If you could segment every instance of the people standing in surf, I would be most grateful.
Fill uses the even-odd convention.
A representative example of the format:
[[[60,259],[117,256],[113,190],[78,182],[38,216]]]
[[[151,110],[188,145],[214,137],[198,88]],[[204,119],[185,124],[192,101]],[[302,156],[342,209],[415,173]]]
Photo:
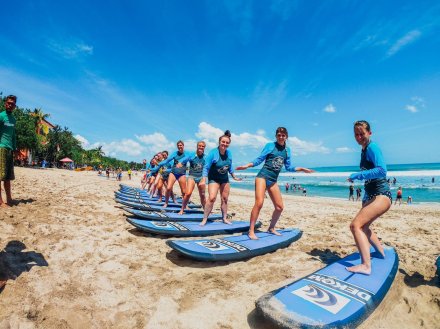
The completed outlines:
[[[347,180],[350,182],[357,180],[364,180],[364,196],[362,202],[362,207],[349,226],[361,256],[361,264],[345,268],[351,272],[369,275],[371,271],[370,243],[376,251],[385,257],[384,250],[376,234],[369,227],[375,220],[388,211],[392,203],[392,198],[389,186],[386,179],[387,169],[382,153],[377,144],[371,141],[372,132],[369,123],[363,120],[354,122],[354,135],[357,142],[362,148],[360,166],[361,172],[351,174]]]
[[[352,182],[349,187],[349,196],[348,200],[350,201],[350,200],[354,201],[354,185]]]
[[[235,176],[232,164],[232,155],[228,148],[231,142],[231,134],[229,130],[226,130],[224,134],[219,139],[219,146],[211,151],[206,158],[202,176],[208,178],[208,197],[205,204],[204,211],[204,216],[200,225],[202,226],[206,224],[208,217],[212,210],[219,190],[220,190],[221,200],[221,207],[223,222],[227,224],[232,224],[227,218],[228,202],[230,187],[228,172],[234,180],[241,181],[241,179]]]
[[[157,171],[162,167],[173,161],[173,164],[168,179],[166,191],[164,204],[164,208],[168,207],[169,198],[173,192],[173,187],[176,181],[178,181],[180,188],[182,196],[183,198],[186,188],[186,167],[182,166],[177,166],[182,160],[182,159],[186,157],[186,153],[184,151],[184,144],[182,140],[180,140],[176,143],[177,151],[173,152],[168,158],[160,162],[157,167],[152,171]]]
[[[402,187],[400,186],[397,191],[395,203],[396,206],[397,202],[398,202],[400,207],[402,200]]]
[[[205,179],[202,175],[205,162],[205,153],[204,153],[206,145],[205,141],[199,141],[197,144],[197,151],[194,153],[189,155],[182,160],[182,164],[177,164],[179,165],[185,166],[188,161],[189,163],[189,174],[186,181],[186,188],[184,197],[182,202],[182,206],[179,214],[183,214],[186,207],[189,201],[193,191],[196,185],[197,185],[199,193],[200,201],[203,208],[205,207],[206,199],[205,194],[206,186]]]
[[[255,179],[255,202],[250,215],[250,227],[248,235],[250,239],[259,239],[255,234],[255,225],[264,202],[265,195],[265,191],[267,191],[271,199],[274,206],[271,222],[267,231],[276,235],[282,235],[274,229],[284,207],[280,189],[277,183],[278,177],[283,165],[287,171],[294,172],[299,171],[307,173],[315,172],[313,170],[301,167],[295,167],[292,165],[290,148],[286,144],[288,137],[288,133],[287,129],[283,127],[279,127],[276,131],[276,141],[266,144],[261,153],[255,160],[245,165],[237,167],[236,170],[243,170],[260,165],[264,160],[264,164]]]

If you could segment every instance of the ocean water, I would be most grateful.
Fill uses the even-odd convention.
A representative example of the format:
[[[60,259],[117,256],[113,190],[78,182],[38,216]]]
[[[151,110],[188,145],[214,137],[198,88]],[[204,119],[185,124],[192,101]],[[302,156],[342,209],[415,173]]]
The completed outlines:
[[[424,163],[420,164],[411,164],[387,165],[388,172],[387,176],[390,180],[390,186],[393,199],[395,199],[398,187],[402,187],[402,201],[406,203],[408,196],[412,196],[413,203],[440,203],[440,163]],[[307,196],[316,196],[348,199],[350,183],[346,181],[350,174],[359,171],[359,167],[351,166],[337,166],[335,167],[321,167],[313,168],[316,172],[311,174],[282,172],[279,177],[278,183],[283,194],[286,194],[285,187],[286,183],[299,185],[307,190]],[[252,168],[244,171],[236,171],[237,176],[243,177],[243,181],[237,182],[230,179],[232,187],[254,190],[254,179],[259,169]],[[303,195],[303,190],[298,190],[294,191],[289,189],[288,194],[299,195]],[[363,181],[354,181],[355,189],[360,186],[363,190]],[[396,183],[392,184],[395,177]],[[356,191],[354,195],[356,199]]]

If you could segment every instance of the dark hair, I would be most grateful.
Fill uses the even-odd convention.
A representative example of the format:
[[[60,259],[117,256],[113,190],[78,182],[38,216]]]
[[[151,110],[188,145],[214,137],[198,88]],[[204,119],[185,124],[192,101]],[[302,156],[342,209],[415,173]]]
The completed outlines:
[[[169,154],[167,150],[165,150],[160,153],[166,153],[168,155]]]
[[[288,138],[288,132],[286,128],[284,127],[278,127],[276,130],[276,135],[279,133],[287,134],[286,135]]]
[[[197,142],[197,148],[199,144],[203,144],[206,148],[206,142],[202,140]]]
[[[223,135],[219,137],[219,144],[220,142],[223,137],[227,137],[229,140],[230,142],[231,140],[231,132],[228,130],[226,130]]]
[[[17,101],[17,97],[14,95],[9,95],[7,96],[6,96],[5,100],[11,99],[14,100],[15,103]]]
[[[184,145],[184,142],[182,140],[178,140],[180,141],[177,141],[176,145],[178,145],[180,143]]]
[[[354,127],[359,126],[363,126],[369,133],[371,130],[370,125],[367,121],[363,120],[359,120],[354,123]]]

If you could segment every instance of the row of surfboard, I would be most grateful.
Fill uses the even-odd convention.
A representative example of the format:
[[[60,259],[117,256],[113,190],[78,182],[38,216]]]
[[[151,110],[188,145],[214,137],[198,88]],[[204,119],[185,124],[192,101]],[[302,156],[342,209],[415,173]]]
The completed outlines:
[[[369,276],[348,272],[345,267],[360,264],[360,257],[358,253],[354,253],[331,264],[326,267],[263,296],[256,301],[256,310],[275,325],[286,328],[296,327],[307,328],[327,328],[355,326],[366,318],[382,300],[392,284],[398,268],[398,256],[393,247],[385,247],[386,258],[379,257],[378,253],[371,250],[373,272]],[[211,215],[205,227],[199,225],[203,215],[201,207],[192,203],[182,216],[177,214],[180,209],[180,199],[163,209],[163,201],[149,196],[147,192],[132,187],[121,185],[119,191],[115,192],[115,200],[125,206],[123,209],[132,215],[126,220],[140,230],[155,234],[184,237],[239,233],[249,231],[249,221],[233,221],[233,225],[223,224],[221,215]],[[233,261],[257,256],[286,247],[301,237],[302,232],[297,229],[280,230],[282,235],[278,236],[264,232],[257,232],[258,240],[251,240],[246,234],[225,236],[220,238],[212,238],[185,240],[168,240],[167,245],[185,256],[202,261]]]

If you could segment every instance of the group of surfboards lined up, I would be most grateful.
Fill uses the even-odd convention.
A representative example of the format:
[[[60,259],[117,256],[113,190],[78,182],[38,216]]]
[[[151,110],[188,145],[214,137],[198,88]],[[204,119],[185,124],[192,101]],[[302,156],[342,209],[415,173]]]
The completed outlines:
[[[215,239],[189,240],[168,240],[168,245],[185,255],[200,260],[235,260],[262,254],[287,246],[302,236],[298,229],[284,230],[275,230],[284,206],[277,180],[283,166],[286,171],[312,173],[312,169],[293,166],[291,150],[287,145],[288,133],[287,128],[279,127],[275,133],[275,141],[266,144],[259,156],[252,161],[234,169],[243,170],[263,164],[255,179],[255,201],[251,211],[249,223],[241,222],[231,222],[228,217],[229,175],[235,180],[242,180],[234,174],[232,154],[228,148],[231,142],[231,134],[228,130],[218,139],[218,147],[205,154],[206,142],[197,142],[197,150],[192,153],[185,152],[183,141],[177,141],[177,150],[169,155],[167,151],[156,154],[146,166],[140,189],[123,186],[116,194],[117,201],[127,206],[126,210],[139,218],[126,218],[129,222],[140,229],[151,232],[179,236],[201,236],[242,232],[246,234]],[[388,210],[393,202],[386,178],[387,171],[385,162],[378,145],[371,140],[372,131],[368,121],[361,120],[354,123],[354,137],[362,148],[360,166],[361,171],[348,176],[346,181],[365,180],[365,193],[361,208],[349,226],[359,251],[279,290],[270,293],[257,300],[257,309],[274,322],[287,327],[298,323],[306,325],[342,325],[359,321],[371,311],[383,298],[391,285],[398,267],[398,256],[392,247],[384,248],[377,236],[370,228],[371,224]],[[255,231],[262,224],[257,221],[267,192],[274,207],[267,232]],[[210,214],[219,192],[221,199],[221,215]],[[197,185],[202,206],[191,203],[190,198]],[[173,194],[173,185],[178,181],[182,196],[181,200]],[[208,196],[204,194],[208,184]]]

